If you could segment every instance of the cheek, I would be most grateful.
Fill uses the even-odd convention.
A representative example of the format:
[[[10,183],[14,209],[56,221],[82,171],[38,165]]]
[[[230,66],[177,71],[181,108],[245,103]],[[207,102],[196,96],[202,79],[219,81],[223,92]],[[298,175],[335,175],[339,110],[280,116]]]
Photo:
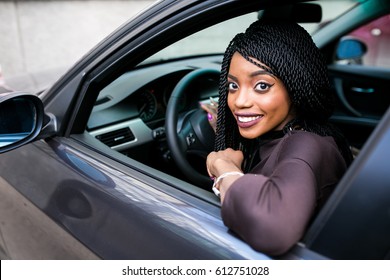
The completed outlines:
[[[283,98],[279,98],[281,99],[279,100],[273,104],[274,108],[274,110],[279,111],[288,111],[290,106],[289,102],[287,102],[289,101]]]
[[[263,106],[265,106],[271,111],[275,112],[286,113],[287,114],[290,110],[291,102],[287,94],[288,93],[280,92],[278,94],[273,96],[269,98],[265,98],[263,101]]]
[[[274,113],[281,110],[285,107],[285,105],[279,97],[277,97],[270,95],[260,95],[262,96],[257,96],[255,100],[255,103],[259,109],[265,113]]]

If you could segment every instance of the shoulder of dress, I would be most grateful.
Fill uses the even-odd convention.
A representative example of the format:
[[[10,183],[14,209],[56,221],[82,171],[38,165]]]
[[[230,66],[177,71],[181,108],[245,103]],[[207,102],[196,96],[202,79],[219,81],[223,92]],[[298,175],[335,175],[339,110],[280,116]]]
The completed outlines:
[[[306,131],[304,130],[294,130],[284,135],[284,142],[296,142],[301,144],[303,143],[307,144],[306,141],[315,143],[319,143],[330,142],[328,143],[334,142],[333,137],[329,136],[321,136],[315,133]]]
[[[285,135],[281,144],[279,151],[282,156],[305,157],[309,155],[318,154],[322,154],[326,152],[334,151],[338,151],[337,146],[333,138],[329,136],[321,136],[314,133],[301,130],[296,130],[289,133]]]

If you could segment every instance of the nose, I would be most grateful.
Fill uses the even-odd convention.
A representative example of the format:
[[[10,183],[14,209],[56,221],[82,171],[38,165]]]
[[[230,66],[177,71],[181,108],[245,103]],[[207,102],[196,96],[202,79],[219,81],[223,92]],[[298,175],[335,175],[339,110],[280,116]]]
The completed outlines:
[[[236,107],[243,108],[250,107],[252,103],[251,93],[249,89],[245,88],[241,88],[240,90],[235,93],[235,102],[234,102]]]

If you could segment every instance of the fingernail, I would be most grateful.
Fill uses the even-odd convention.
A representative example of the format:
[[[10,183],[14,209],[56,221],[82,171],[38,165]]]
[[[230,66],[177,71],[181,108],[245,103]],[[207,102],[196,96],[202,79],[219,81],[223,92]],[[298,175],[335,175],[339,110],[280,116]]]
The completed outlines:
[[[209,121],[211,121],[213,118],[212,114],[210,113],[208,113],[207,116]]]

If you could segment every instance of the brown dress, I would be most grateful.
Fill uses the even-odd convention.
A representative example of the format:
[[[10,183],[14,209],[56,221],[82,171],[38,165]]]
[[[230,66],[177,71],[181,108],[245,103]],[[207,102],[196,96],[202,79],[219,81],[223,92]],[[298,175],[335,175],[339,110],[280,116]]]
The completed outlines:
[[[225,225],[239,235],[251,246],[255,249],[271,255],[278,255],[285,252],[301,239],[308,224],[314,214],[323,204],[335,186],[346,170],[346,164],[333,138],[320,136],[316,134],[299,130],[293,130],[280,138],[272,140],[260,146],[259,153],[261,161],[248,173],[236,180],[227,192],[222,207],[222,217]]]

